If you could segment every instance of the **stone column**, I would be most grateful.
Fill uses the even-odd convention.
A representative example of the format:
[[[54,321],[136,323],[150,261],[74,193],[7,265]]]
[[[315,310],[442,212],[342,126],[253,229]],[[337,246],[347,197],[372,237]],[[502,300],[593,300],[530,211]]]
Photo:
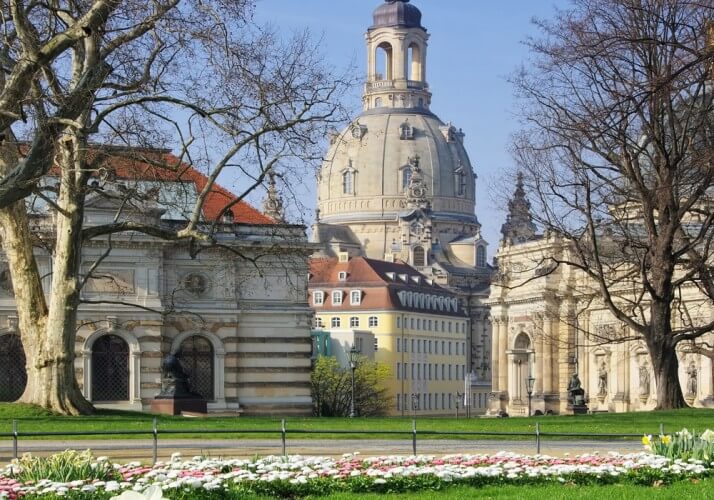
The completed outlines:
[[[535,343],[534,347],[535,363],[535,372],[534,377],[536,377],[534,391],[534,395],[542,395],[544,391],[545,376],[544,369],[547,360],[545,360],[545,331],[543,327],[540,333],[534,331]]]
[[[499,360],[499,351],[498,347],[500,344],[499,339],[501,318],[494,318],[492,324],[491,360],[491,369],[492,391],[496,392],[499,388],[499,375],[500,371]]]
[[[508,358],[507,354],[508,344],[508,320],[507,316],[503,316],[499,325],[499,344],[498,348],[499,354],[499,392],[506,392],[508,389],[508,373],[507,369],[508,365]]]
[[[406,80],[406,62],[407,64],[406,50],[404,37],[400,37],[393,40],[392,55],[393,59],[392,76],[393,80]]]
[[[552,394],[554,385],[553,375],[554,351],[555,339],[553,338],[552,325],[552,319],[550,315],[545,314],[543,320],[543,339],[544,343],[543,348],[543,354],[545,357],[547,352],[547,358],[543,360],[543,394]]]

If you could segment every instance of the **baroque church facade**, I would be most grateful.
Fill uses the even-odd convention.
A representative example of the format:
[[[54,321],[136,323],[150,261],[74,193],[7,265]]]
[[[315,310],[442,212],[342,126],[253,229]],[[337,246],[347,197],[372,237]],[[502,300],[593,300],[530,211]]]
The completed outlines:
[[[627,412],[653,410],[657,404],[655,381],[650,356],[643,340],[604,343],[603,339],[628,338],[626,327],[614,318],[605,305],[591,298],[597,295],[597,289],[584,274],[566,266],[551,266],[551,257],[567,260],[569,249],[568,243],[556,234],[539,234],[533,222],[526,193],[520,176],[510,202],[508,218],[502,229],[503,238],[496,255],[498,271],[493,282],[489,301],[493,325],[493,393],[489,410],[493,414],[505,412],[512,416],[527,415],[528,408],[527,379],[533,376],[532,411],[569,413],[568,386],[574,374],[578,374],[589,411]],[[714,359],[694,352],[684,343],[678,346],[679,377],[686,403],[696,407],[714,407]],[[682,299],[693,314],[705,322],[714,315],[714,305],[694,287],[685,290]],[[714,336],[710,334],[702,340],[711,344]]]
[[[432,94],[427,78],[429,33],[423,25],[421,11],[407,0],[388,0],[374,11],[373,22],[366,32],[367,76],[362,98],[363,112],[343,130],[332,134],[328,151],[318,177],[317,220],[313,229],[313,241],[321,245],[326,256],[334,258],[341,254],[408,264],[435,283],[456,293],[469,319],[466,368],[469,379],[482,388],[491,387],[491,335],[486,304],[492,270],[487,261],[487,243],[481,236],[481,226],[475,214],[475,182],[477,177],[465,148],[463,131],[439,119],[431,110]]]

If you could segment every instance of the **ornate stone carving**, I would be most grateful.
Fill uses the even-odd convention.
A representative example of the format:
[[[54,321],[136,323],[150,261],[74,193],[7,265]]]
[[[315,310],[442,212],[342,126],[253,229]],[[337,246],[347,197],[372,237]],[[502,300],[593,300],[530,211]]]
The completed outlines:
[[[650,395],[651,386],[651,382],[649,365],[645,362],[639,367],[639,384],[640,398],[643,404],[647,401]]]
[[[209,290],[210,286],[208,278],[200,273],[193,272],[185,275],[182,280],[182,285],[183,289],[195,296],[202,296]]]
[[[603,360],[599,367],[598,374],[598,396],[601,400],[604,400],[607,394],[608,388],[608,375],[607,364]]]
[[[694,361],[692,361],[687,368],[687,390],[686,397],[692,399],[696,397],[698,386],[698,370],[696,365]]]

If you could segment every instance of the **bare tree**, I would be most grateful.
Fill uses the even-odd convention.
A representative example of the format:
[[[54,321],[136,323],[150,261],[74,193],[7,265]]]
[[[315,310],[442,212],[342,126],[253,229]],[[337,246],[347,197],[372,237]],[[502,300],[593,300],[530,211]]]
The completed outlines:
[[[89,413],[93,408],[81,395],[75,377],[73,359],[80,291],[88,278],[81,273],[83,244],[93,239],[108,239],[113,234],[130,231],[190,244],[194,255],[206,247],[217,245],[218,220],[264,181],[267,174],[286,165],[309,169],[329,125],[341,119],[338,100],[346,85],[326,67],[308,33],[299,33],[287,39],[251,23],[251,0],[51,0],[44,2],[0,0],[3,29],[0,50],[0,237],[9,265],[19,317],[19,328],[28,359],[28,385],[21,399],[64,414]],[[119,154],[122,147],[133,158],[167,174],[158,178],[180,179],[188,164],[204,173],[205,179],[182,224],[158,225],[124,216],[121,209],[111,223],[85,226],[84,205],[88,195],[100,187],[94,180],[107,168],[108,156]],[[238,180],[239,196],[228,200],[214,221],[205,221],[203,207],[221,174]],[[31,195],[42,198],[50,207],[55,222],[50,235],[32,234],[26,199]],[[33,247],[41,238],[53,260],[50,289],[44,290]],[[173,158],[142,151],[139,147],[169,146],[179,153]],[[119,195],[126,204],[147,194],[129,190]],[[120,146],[107,154],[106,145]]]
[[[659,410],[686,406],[678,378],[677,345],[712,332],[714,321],[697,310],[714,298],[712,243],[714,236],[714,116],[712,70],[714,47],[706,33],[714,16],[714,5],[700,0],[581,0],[559,13],[553,21],[536,21],[544,36],[528,42],[533,54],[532,65],[512,78],[522,101],[523,130],[515,137],[514,153],[531,194],[536,222],[565,240],[568,251],[551,258],[556,265],[575,267],[592,286],[592,297],[583,299],[603,304],[629,331],[597,342],[639,338],[647,344],[654,370]],[[693,301],[692,289],[701,295]]]

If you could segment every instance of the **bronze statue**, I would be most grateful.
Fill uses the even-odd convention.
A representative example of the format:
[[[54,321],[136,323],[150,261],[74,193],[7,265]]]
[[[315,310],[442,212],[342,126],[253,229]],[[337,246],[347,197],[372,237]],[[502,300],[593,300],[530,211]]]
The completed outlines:
[[[569,382],[568,389],[570,403],[574,406],[582,406],[584,403],[584,390],[582,387],[581,382],[577,373],[574,373]]]

